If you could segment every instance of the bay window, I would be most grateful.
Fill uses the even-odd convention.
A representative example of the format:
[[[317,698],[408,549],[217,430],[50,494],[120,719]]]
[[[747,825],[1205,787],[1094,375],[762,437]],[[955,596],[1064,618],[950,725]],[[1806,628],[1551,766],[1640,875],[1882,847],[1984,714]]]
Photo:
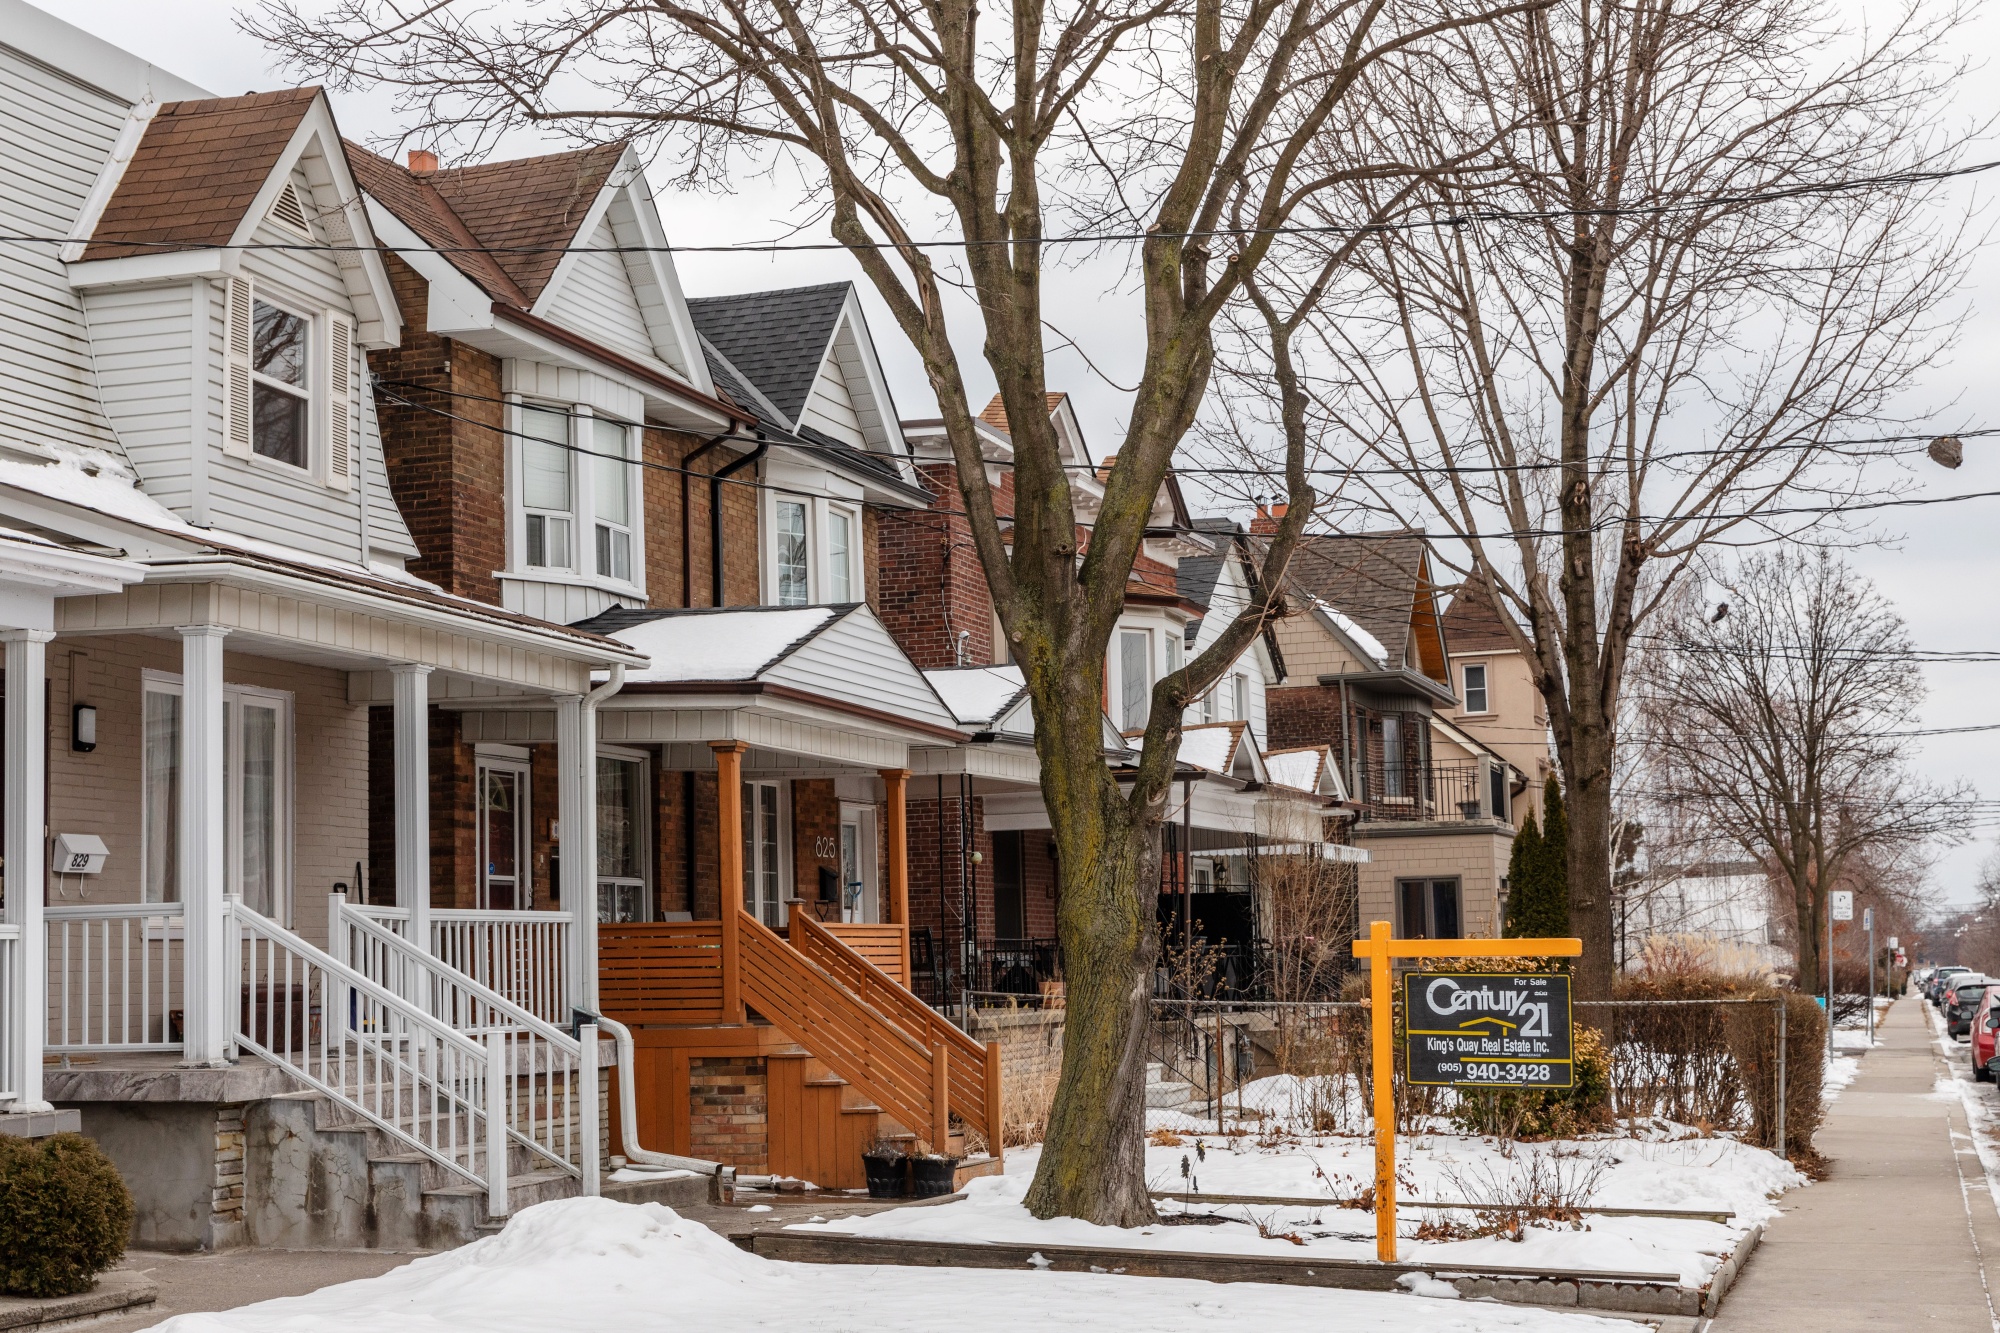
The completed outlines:
[[[521,487],[522,502],[525,512],[525,565],[535,568],[569,570],[574,567],[571,544],[574,505],[568,413],[527,406],[522,410]]]
[[[765,600],[771,605],[788,606],[843,604],[861,600],[864,595],[860,558],[861,520],[857,509],[821,498],[777,495],[767,501],[764,513],[768,539],[764,569]]]
[[[629,583],[633,581],[632,484],[629,444],[630,430],[625,424],[595,417],[590,421],[593,436],[597,572],[599,576]]]
[[[1119,636],[1120,727],[1128,733],[1145,727],[1149,710],[1151,681],[1150,634],[1143,630],[1124,630]]]

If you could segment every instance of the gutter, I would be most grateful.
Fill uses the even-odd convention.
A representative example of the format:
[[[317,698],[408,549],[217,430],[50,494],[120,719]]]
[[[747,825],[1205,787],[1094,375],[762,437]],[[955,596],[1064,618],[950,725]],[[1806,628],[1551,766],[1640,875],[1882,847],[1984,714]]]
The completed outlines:
[[[689,521],[691,500],[691,476],[694,462],[732,436],[733,431],[711,437],[682,458],[680,468],[682,547],[682,607],[692,607],[692,528]]]
[[[770,442],[760,436],[756,446],[751,452],[731,461],[710,476],[711,606],[720,607],[724,604],[723,525],[720,507],[723,482],[738,471],[756,464],[769,452]]]

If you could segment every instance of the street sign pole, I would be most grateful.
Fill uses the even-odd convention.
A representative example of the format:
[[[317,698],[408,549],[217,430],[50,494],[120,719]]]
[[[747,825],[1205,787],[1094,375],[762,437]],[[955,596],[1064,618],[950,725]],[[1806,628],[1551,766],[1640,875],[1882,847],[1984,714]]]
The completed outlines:
[[[1392,959],[1432,957],[1576,957],[1583,952],[1580,938],[1518,939],[1402,940],[1392,938],[1392,924],[1385,921],[1371,922],[1368,938],[1353,941],[1353,956],[1369,960],[1371,1021],[1371,1064],[1375,1142],[1375,1207],[1378,1259],[1389,1264],[1397,1259],[1395,1144],[1395,1109],[1393,1093],[1394,1037]]]
[[[1867,1030],[1869,1046],[1872,1050],[1874,1038],[1875,955],[1874,912],[1873,907],[1864,908],[1863,920],[1868,939],[1869,953],[1867,975],[1868,979]]]
[[[1826,953],[1826,973],[1827,981],[1825,1001],[1827,1051],[1830,1059],[1834,1052],[1834,1009],[1835,995],[1834,972],[1834,925],[1836,921],[1851,921],[1853,916],[1853,892],[1849,890],[1835,890],[1828,894]]]

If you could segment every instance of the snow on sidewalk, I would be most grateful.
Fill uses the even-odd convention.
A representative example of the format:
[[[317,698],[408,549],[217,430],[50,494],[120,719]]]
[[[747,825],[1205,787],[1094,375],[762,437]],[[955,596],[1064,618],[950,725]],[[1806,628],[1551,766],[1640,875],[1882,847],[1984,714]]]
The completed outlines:
[[[878,1333],[1014,1333],[1058,1327],[1088,1327],[1114,1333],[1211,1333],[1219,1327],[1249,1327],[1270,1333],[1502,1333],[1634,1333],[1630,1323],[1537,1308],[1399,1294],[1056,1272],[808,1265],[762,1260],[660,1204],[633,1205],[588,1198],[540,1204],[518,1213],[500,1234],[373,1278],[223,1312],[178,1315],[155,1333],[475,1333],[681,1333],[690,1328]]]
[[[1645,1127],[1642,1136],[1513,1144],[1510,1156],[1499,1140],[1456,1134],[1416,1134],[1399,1139],[1398,1164],[1405,1200],[1510,1201],[1530,1174],[1560,1179],[1572,1193],[1589,1183],[1588,1202],[1603,1206],[1732,1211],[1733,1222],[1585,1214],[1579,1224],[1544,1223],[1528,1226],[1517,1240],[1496,1236],[1415,1240],[1412,1231],[1423,1221],[1468,1226],[1477,1220],[1470,1211],[1402,1209],[1401,1259],[1409,1263],[1673,1274],[1686,1286],[1702,1286],[1748,1228],[1777,1214],[1773,1195],[1806,1182],[1778,1156],[1731,1139],[1661,1122]],[[937,1241],[1095,1246],[1246,1255],[1372,1259],[1375,1255],[1373,1212],[1344,1208],[1160,1203],[1163,1224],[1122,1230],[1069,1219],[1038,1220],[1023,1205],[1038,1151],[1010,1150],[1005,1175],[972,1180],[962,1201],[793,1226],[793,1230]],[[1150,1187],[1159,1191],[1184,1191],[1183,1160],[1198,1193],[1297,1197],[1354,1197],[1373,1179],[1373,1141],[1359,1136],[1274,1133],[1258,1138],[1201,1133],[1192,1117],[1156,1111],[1146,1161]],[[1282,1122],[1288,1081],[1282,1076],[1250,1085],[1245,1094]],[[1203,1217],[1209,1224],[1171,1223],[1182,1212]],[[1165,1145],[1160,1129],[1179,1133],[1180,1146]]]

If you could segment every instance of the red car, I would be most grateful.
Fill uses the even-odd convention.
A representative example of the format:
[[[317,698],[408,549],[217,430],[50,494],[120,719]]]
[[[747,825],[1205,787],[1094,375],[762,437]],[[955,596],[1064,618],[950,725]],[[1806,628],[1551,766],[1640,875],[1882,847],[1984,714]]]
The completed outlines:
[[[2000,1038],[2000,1008],[1996,1008],[1996,996],[2000,996],[2000,987],[1992,987],[1985,992],[1972,1018],[1970,1031],[1972,1064],[1975,1080],[1995,1082],[1994,1062],[1997,1042]]]

